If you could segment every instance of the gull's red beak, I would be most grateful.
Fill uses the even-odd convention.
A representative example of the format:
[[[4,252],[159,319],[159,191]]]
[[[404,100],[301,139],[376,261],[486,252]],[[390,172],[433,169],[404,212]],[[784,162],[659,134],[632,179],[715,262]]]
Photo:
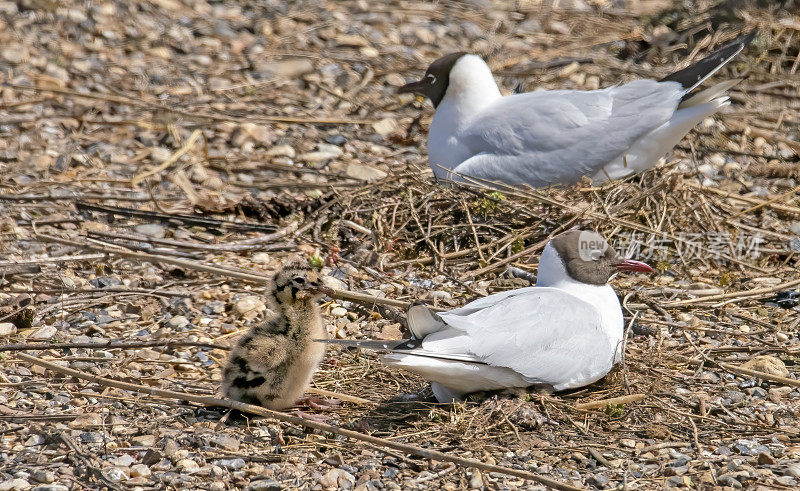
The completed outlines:
[[[614,265],[618,271],[638,272],[647,273],[654,273],[655,271],[652,267],[647,264],[646,263],[629,259],[626,259]]]
[[[425,96],[425,90],[428,85],[424,79],[409,83],[402,86],[397,89],[397,93],[413,93]]]

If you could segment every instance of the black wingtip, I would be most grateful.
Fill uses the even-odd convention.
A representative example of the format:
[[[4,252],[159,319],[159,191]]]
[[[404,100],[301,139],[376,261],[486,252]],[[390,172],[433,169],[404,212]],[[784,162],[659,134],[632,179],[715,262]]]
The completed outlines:
[[[687,91],[693,90],[698,85],[727,63],[740,52],[754,39],[758,31],[754,29],[748,33],[738,37],[728,44],[708,56],[684,69],[680,70],[669,75],[659,81],[666,82],[671,81],[680,83]]]

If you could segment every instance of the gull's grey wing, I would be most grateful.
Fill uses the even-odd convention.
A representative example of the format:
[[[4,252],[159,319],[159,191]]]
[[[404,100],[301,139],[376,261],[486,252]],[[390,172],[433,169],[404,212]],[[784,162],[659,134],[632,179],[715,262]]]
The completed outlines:
[[[593,175],[608,162],[619,156],[637,140],[667,122],[672,117],[683,94],[683,89],[679,82],[659,82],[652,80],[637,80],[627,84],[596,91],[543,91],[507,96],[469,120],[465,128],[455,136],[475,155],[457,166],[454,171],[463,175],[515,184],[526,183],[535,186],[575,182],[585,175]]]
[[[452,311],[439,314],[450,328],[429,335],[422,342],[422,349],[434,353],[471,355],[489,365],[509,368],[520,374],[532,383],[548,383],[555,386],[566,384],[571,380],[585,379],[594,374],[601,376],[613,365],[616,348],[603,328],[598,310],[587,302],[560,289],[544,287],[532,287],[503,299],[483,309],[470,311]]]

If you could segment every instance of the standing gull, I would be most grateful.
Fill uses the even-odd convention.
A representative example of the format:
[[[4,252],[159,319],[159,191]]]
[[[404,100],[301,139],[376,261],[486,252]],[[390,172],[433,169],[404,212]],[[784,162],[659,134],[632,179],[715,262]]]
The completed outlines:
[[[457,401],[470,392],[519,388],[538,385],[560,390],[580,387],[597,381],[608,373],[621,356],[624,325],[620,302],[608,281],[619,271],[654,272],[646,263],[621,258],[600,235],[592,232],[573,230],[555,237],[545,247],[539,262],[536,286],[507,291],[476,300],[463,307],[437,314],[420,305],[411,306],[408,313],[408,326],[413,335],[411,341],[366,341],[332,340],[327,342],[384,351],[382,358],[385,363],[416,373],[430,382],[435,396],[441,402]]]
[[[691,93],[701,84],[742,51],[754,36],[754,31],[739,38],[700,61],[660,80],[642,79],[604,89],[588,91],[564,90],[540,91],[502,96],[489,68],[480,57],[462,52],[449,54],[433,62],[421,80],[404,85],[398,92],[413,92],[429,98],[436,109],[428,134],[429,163],[437,179],[460,180],[465,176],[515,185],[526,184],[534,187],[577,182],[585,175],[597,182],[616,179],[651,168],[699,122],[730,103],[724,93],[742,79],[726,80],[702,91]]]

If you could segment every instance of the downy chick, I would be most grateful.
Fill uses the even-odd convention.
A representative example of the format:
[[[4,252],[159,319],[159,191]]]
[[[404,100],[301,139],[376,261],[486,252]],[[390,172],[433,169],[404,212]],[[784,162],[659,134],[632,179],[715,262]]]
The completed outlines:
[[[317,302],[320,297],[332,291],[323,285],[321,276],[304,259],[293,259],[282,267],[274,276],[268,295],[270,306],[276,313],[275,317],[254,327],[238,341],[224,370],[222,388],[225,395],[235,400],[272,409],[283,409],[292,406],[304,393],[325,352],[325,345],[312,340],[328,337]]]

